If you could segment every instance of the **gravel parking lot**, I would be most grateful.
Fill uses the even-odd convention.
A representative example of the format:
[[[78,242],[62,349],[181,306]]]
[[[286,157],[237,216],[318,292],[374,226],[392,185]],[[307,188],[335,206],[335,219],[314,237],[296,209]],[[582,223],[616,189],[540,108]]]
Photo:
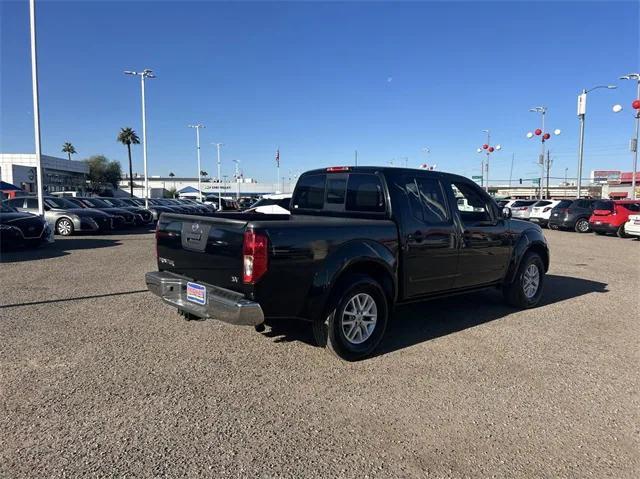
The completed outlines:
[[[639,241],[546,230],[553,258],[541,308],[520,312],[507,308],[496,291],[402,307],[397,311],[387,339],[376,357],[356,363],[341,362],[314,345],[306,324],[278,323],[264,333],[211,321],[187,322],[145,289],[144,272],[155,269],[154,237],[150,232],[59,238],[50,248],[2,254],[0,292],[0,477],[166,476],[251,477],[640,477]]]

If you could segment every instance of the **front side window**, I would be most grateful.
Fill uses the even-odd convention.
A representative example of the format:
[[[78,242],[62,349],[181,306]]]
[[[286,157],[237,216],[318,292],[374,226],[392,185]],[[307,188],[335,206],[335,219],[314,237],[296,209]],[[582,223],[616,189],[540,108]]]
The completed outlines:
[[[491,200],[487,199],[476,187],[464,182],[452,182],[451,186],[454,195],[457,199],[457,206],[460,217],[464,224],[476,224],[492,222],[493,218]]]

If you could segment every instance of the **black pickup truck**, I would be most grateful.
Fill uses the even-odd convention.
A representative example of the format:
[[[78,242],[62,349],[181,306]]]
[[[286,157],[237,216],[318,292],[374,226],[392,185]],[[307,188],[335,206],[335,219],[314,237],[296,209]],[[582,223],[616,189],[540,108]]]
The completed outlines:
[[[252,325],[261,331],[265,319],[298,318],[311,322],[316,341],[344,359],[353,360],[369,355],[381,341],[394,305],[491,287],[501,288],[508,303],[521,308],[533,307],[539,302],[549,261],[548,245],[539,226],[511,218],[510,209],[502,209],[475,183],[463,177],[447,173],[388,167],[334,167],[306,172],[300,177],[291,200],[291,215],[221,212],[209,217],[162,213],[156,229],[158,271],[145,274],[148,288],[188,318],[213,318],[239,325]]]

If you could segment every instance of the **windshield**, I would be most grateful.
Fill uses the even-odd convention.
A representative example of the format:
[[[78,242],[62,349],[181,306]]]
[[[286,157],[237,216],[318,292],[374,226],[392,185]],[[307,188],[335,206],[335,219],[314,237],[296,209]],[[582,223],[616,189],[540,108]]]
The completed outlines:
[[[545,206],[552,204],[552,201],[542,200],[537,202],[533,205],[536,207],[540,207]]]
[[[129,206],[122,201],[118,199],[112,198],[106,198],[101,200],[103,201],[111,206],[116,207]]]
[[[83,198],[82,201],[88,206],[92,208],[108,208],[112,207],[112,206],[105,202],[99,199],[95,198]]]
[[[69,209],[78,208],[78,206],[65,199],[59,198],[55,198],[51,197],[44,200],[45,204],[51,208],[64,209]]]

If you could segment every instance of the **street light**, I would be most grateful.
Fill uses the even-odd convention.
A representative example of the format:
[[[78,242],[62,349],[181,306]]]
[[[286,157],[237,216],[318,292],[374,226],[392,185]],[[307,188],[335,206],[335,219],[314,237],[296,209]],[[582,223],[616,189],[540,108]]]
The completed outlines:
[[[232,160],[235,164],[235,180],[237,184],[237,197],[235,198],[239,199],[240,195],[240,183],[239,178],[240,180],[239,172],[239,168],[240,160]]]
[[[486,191],[489,192],[489,159],[491,154],[495,151],[500,151],[502,147],[498,143],[495,147],[490,145],[490,130],[486,129],[481,131],[487,133],[487,142],[480,147],[476,151],[479,153],[486,153],[486,162],[484,156],[481,164],[482,184],[484,187],[485,170],[486,172]]]
[[[218,190],[218,206],[220,209],[221,201],[221,150],[221,146],[223,146],[223,143],[213,143],[216,145],[217,155],[217,168]]]
[[[632,198],[636,200],[636,180],[637,172],[638,150],[638,144],[640,129],[640,73],[631,73],[620,77],[621,80],[635,80],[637,83],[637,88],[636,99],[632,101],[632,108],[636,110],[635,117],[636,121],[635,134],[635,138],[632,138],[630,145],[631,152],[634,153],[632,177]],[[617,113],[623,110],[620,105],[615,105],[612,110]]]
[[[584,147],[585,118],[586,114],[586,110],[587,94],[597,89],[616,89],[616,85],[599,85],[587,90],[588,89],[583,89],[581,93],[578,96],[577,111],[577,115],[580,120],[579,156],[578,162],[577,183],[577,199],[581,198],[581,184],[583,163]]]
[[[142,124],[143,146],[143,158],[144,180],[144,188],[145,208],[148,208],[148,185],[147,162],[147,152],[146,129],[146,120],[145,97],[145,79],[149,78],[152,79],[156,77],[152,70],[148,69],[144,69],[142,72],[130,71],[124,71],[125,75],[139,76],[141,80],[141,90],[142,112]]]
[[[197,157],[198,179],[198,194],[200,202],[202,202],[201,178],[201,168],[200,145],[200,132],[199,134],[201,128],[205,128],[205,126],[201,124],[197,124],[193,125],[188,125],[189,128],[195,129],[196,133],[196,141]]]
[[[44,218],[43,177],[43,171],[41,161],[41,141],[40,126],[39,103],[38,75],[37,58],[35,0],[30,0],[29,4],[30,14],[30,29],[31,51],[32,81],[33,111],[35,148],[36,172],[36,182],[38,202],[38,214]]]
[[[551,136],[549,132],[545,132],[545,117],[547,110],[547,106],[536,106],[528,111],[542,114],[541,115],[541,123],[542,129],[538,128],[532,132],[528,132],[526,136],[530,139],[536,136],[541,136],[541,152],[539,162],[541,169],[541,174],[539,180],[539,186],[540,190],[539,195],[539,199],[543,199],[543,189],[542,180],[544,176],[544,165],[545,143]],[[555,129],[553,134],[558,135],[562,132],[559,129]]]

